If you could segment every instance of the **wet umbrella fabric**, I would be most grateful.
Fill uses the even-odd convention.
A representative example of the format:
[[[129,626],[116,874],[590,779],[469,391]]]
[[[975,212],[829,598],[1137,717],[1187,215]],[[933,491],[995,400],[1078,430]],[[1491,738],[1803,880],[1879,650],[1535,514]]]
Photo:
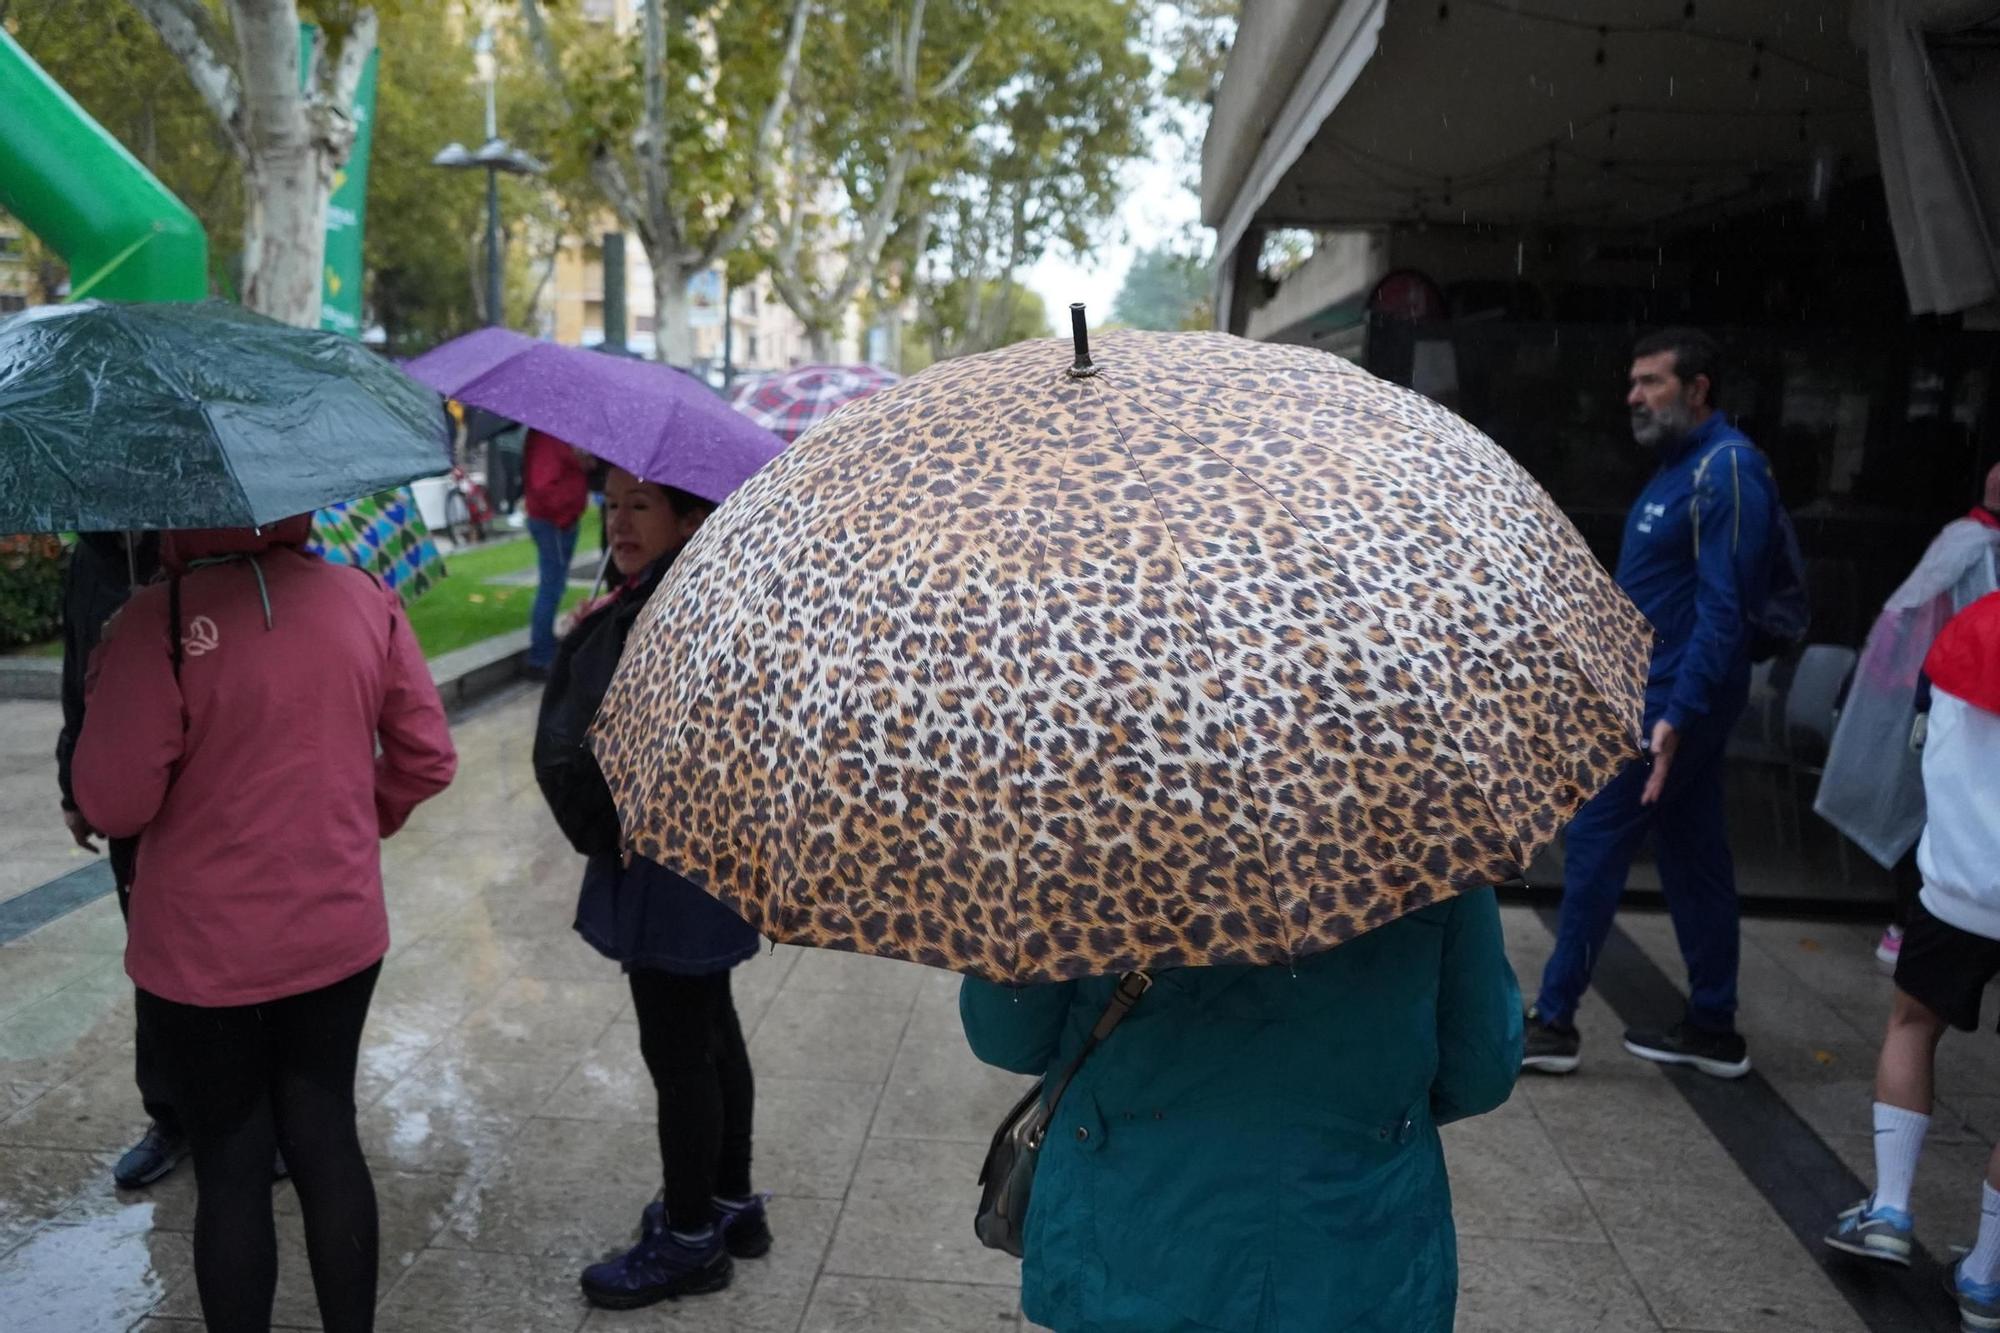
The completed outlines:
[[[1071,377],[1072,344],[1050,339],[942,364],[853,406],[784,454],[712,517],[677,561],[635,631],[592,738],[634,851],[692,876],[775,940],[900,957],[1005,982],[1047,981],[1148,966],[1283,962],[1329,947],[1455,892],[1517,875],[1579,805],[1635,756],[1651,630],[1547,495],[1504,451],[1442,407],[1323,353],[1217,335],[1118,333],[1100,338],[1094,376]]]
[[[900,376],[870,365],[810,365],[753,379],[730,395],[733,407],[789,443],[828,418],[845,405],[897,383]]]
[[[409,362],[409,373],[450,397],[544,431],[639,476],[719,503],[783,449],[783,442],[739,414],[700,380],[670,367],[537,340],[503,329],[487,329],[463,336]]]
[[[94,531],[255,526],[403,485],[448,468],[444,415],[437,395],[348,337],[287,326],[224,303],[84,304],[34,308],[0,321],[0,531]]]

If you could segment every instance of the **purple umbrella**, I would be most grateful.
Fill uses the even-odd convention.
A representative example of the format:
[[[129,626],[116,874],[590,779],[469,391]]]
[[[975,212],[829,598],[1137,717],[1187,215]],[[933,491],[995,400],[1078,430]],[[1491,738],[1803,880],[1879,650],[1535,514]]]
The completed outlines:
[[[459,401],[519,421],[575,445],[643,479],[668,485],[719,503],[785,447],[782,440],[740,414],[701,382],[671,367],[540,341],[506,329],[488,328],[457,338],[411,361],[405,369],[412,377]]]

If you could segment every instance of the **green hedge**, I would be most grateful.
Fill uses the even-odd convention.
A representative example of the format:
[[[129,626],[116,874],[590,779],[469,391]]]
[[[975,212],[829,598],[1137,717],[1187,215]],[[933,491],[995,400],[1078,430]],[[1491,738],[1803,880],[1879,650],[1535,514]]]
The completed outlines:
[[[10,648],[50,640],[60,633],[63,549],[59,538],[46,534],[0,536],[0,648]]]

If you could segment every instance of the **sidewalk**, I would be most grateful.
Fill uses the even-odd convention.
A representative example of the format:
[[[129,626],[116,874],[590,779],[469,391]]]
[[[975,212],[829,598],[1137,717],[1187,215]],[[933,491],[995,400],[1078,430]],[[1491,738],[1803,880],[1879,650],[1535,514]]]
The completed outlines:
[[[974,1062],[957,1027],[954,977],[884,960],[778,948],[738,970],[735,986],[758,1077],[757,1185],[775,1192],[773,1257],[743,1264],[729,1293],[622,1315],[590,1310],[577,1295],[576,1271],[630,1237],[657,1170],[652,1104],[622,979],[568,929],[579,865],[544,813],[528,767],[533,694],[517,689],[459,721],[462,779],[385,848],[395,943],[373,1008],[360,1078],[361,1120],[383,1207],[381,1328],[387,1333],[669,1333],[1011,1333],[1019,1320],[1017,1264],[973,1242],[974,1179],[989,1133],[1024,1083]],[[1581,1014],[1587,1065],[1575,1078],[1528,1080],[1500,1112],[1446,1130],[1461,1245],[1460,1330],[1470,1333],[1863,1333],[1874,1328],[1947,1326],[1865,1321],[1667,1074],[1620,1051],[1622,1024],[1594,993]],[[115,905],[104,898],[0,951],[0,1307],[9,1333],[194,1333],[201,1326],[191,1273],[192,1177],[185,1169],[145,1195],[113,1192],[109,1165],[141,1128],[130,1080],[131,1008]],[[1746,925],[1745,1011],[1753,1054],[1789,1107],[1865,1175],[1873,1033],[1888,993],[1869,961],[1869,931],[1753,922]],[[2000,1053],[1990,1039],[1947,1041],[1945,1101],[1918,1191],[1920,1229],[1933,1254],[1968,1236],[1977,1211],[1977,1165],[2000,1122]],[[311,1329],[317,1322],[291,1187],[280,1184],[280,1325]],[[1530,911],[1508,910],[1509,949],[1524,980],[1537,976],[1550,936]],[[1680,975],[1665,918],[1633,916],[1624,925],[1649,959]]]

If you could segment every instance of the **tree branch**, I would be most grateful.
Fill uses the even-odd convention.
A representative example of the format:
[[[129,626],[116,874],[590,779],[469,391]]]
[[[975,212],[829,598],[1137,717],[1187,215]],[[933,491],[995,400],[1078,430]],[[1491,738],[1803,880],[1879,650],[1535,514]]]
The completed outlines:
[[[967,77],[983,47],[983,38],[973,44],[945,77],[931,87],[927,96],[932,99],[950,95]]]
[[[671,211],[668,176],[666,91],[667,33],[670,15],[662,13],[666,0],[644,0],[644,34],[642,76],[645,103],[643,123],[635,142],[648,219],[672,256],[677,257],[681,248],[681,227]]]
[[[790,104],[800,66],[806,26],[817,0],[795,0],[790,22],[786,48],[778,73],[778,86],[757,127],[750,163],[751,191],[748,200],[739,195],[691,267],[698,270],[740,247],[762,210],[769,175],[768,162],[772,140]]]
[[[202,0],[133,0],[134,6],[187,71],[190,79],[218,124],[229,147],[239,160],[247,160],[248,149],[241,122],[242,92],[237,73],[221,53],[224,47],[212,15]]]
[[[520,11],[533,49],[564,110],[573,112],[573,104],[560,58],[537,0],[520,0]]]

